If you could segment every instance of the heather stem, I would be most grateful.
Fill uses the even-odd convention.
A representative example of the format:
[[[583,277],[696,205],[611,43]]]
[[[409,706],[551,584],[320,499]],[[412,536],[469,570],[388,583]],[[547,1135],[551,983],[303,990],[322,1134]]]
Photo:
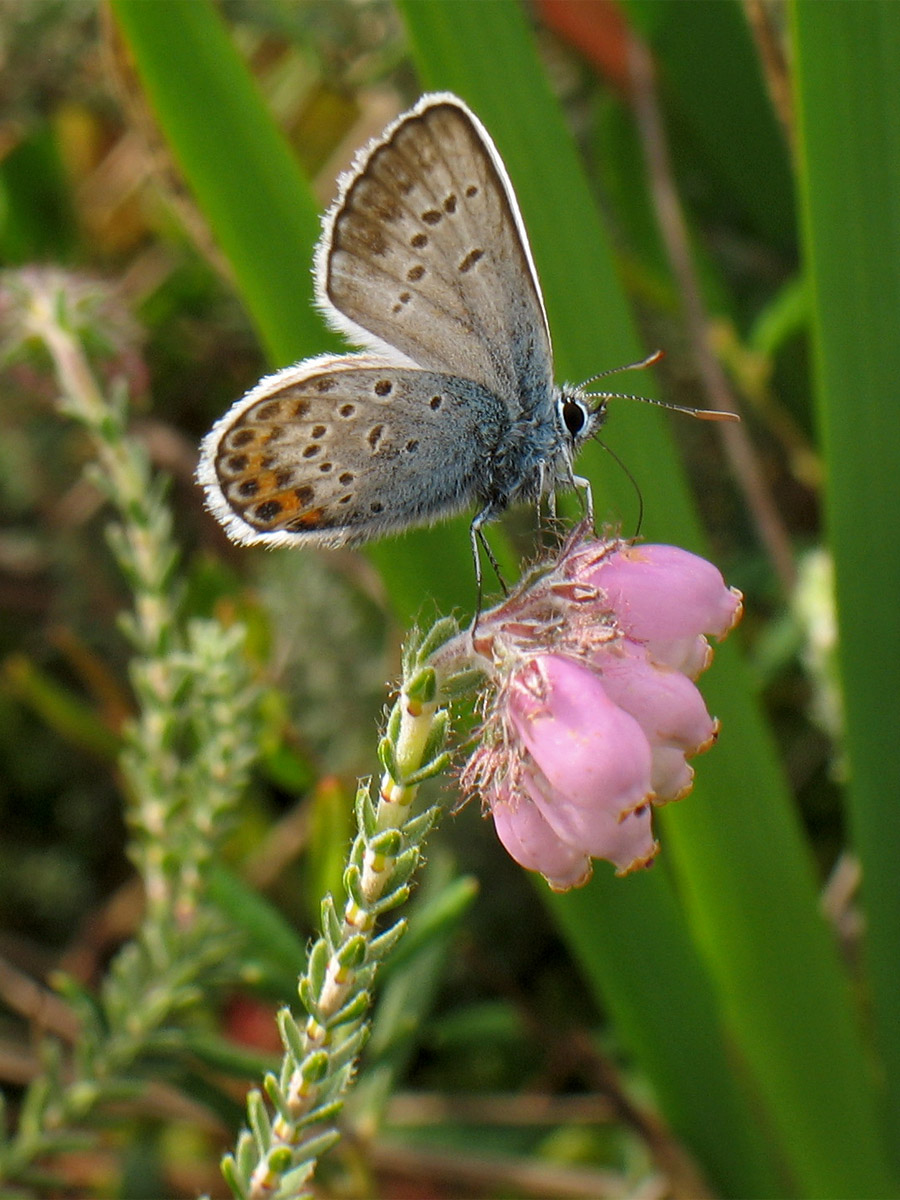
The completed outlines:
[[[375,970],[406,930],[403,919],[377,934],[378,918],[406,900],[427,834],[441,814],[438,804],[418,812],[416,804],[420,783],[444,770],[449,757],[445,749],[449,722],[446,690],[471,653],[466,639],[456,637],[456,623],[443,619],[422,639],[413,638],[405,656],[403,681],[378,752],[384,767],[377,804],[373,802],[370,785],[360,785],[356,806],[358,828],[343,877],[347,896],[342,918],[337,917],[331,895],[322,905],[322,935],[310,951],[307,969],[299,982],[299,995],[308,1015],[302,1028],[287,1009],[278,1014],[285,1052],[280,1077],[266,1076],[265,1091],[276,1111],[270,1122],[259,1091],[248,1097],[249,1130],[242,1133],[235,1152],[223,1161],[223,1171],[235,1195],[246,1200],[281,1200],[303,1194],[319,1156],[339,1137],[334,1125],[367,1035]],[[440,671],[434,665],[437,647],[442,647]]]

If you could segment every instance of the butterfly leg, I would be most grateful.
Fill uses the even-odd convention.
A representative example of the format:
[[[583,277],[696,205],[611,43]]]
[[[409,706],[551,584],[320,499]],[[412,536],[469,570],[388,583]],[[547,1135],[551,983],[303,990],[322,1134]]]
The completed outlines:
[[[578,491],[585,509],[585,517],[593,525],[594,515],[592,491],[588,478],[572,474],[571,478],[573,487]]]
[[[486,519],[487,513],[483,511],[475,517],[470,526],[470,538],[475,568],[477,592],[476,607],[472,625],[473,631],[476,626],[481,613],[484,595],[484,584],[480,553],[480,548],[485,552],[505,596],[509,596],[509,590],[500,572],[499,565],[483,531],[483,525]]]

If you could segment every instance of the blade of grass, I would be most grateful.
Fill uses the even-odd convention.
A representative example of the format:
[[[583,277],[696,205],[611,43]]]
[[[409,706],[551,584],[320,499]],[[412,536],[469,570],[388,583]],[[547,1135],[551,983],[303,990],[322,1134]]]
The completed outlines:
[[[707,689],[727,733],[700,771],[701,787],[666,823],[667,847],[678,870],[693,928],[722,995],[727,1020],[752,1066],[801,1192],[816,1196],[890,1192],[883,1150],[873,1129],[874,1104],[847,986],[829,935],[818,914],[811,864],[737,651],[728,645],[718,659]],[[572,145],[535,54],[520,8],[516,4],[414,3],[401,4],[425,84],[454,89],[471,103],[495,136],[516,185],[542,277],[561,369],[579,378],[610,362],[628,362],[636,356],[634,335],[603,232]],[[638,467],[652,534],[698,548],[703,544],[671,445],[653,413],[615,411],[615,448]],[[604,960],[603,948],[585,932],[579,948],[599,956],[591,975],[605,979],[629,969],[627,963]],[[603,921],[627,920],[628,885],[605,891]],[[666,961],[652,925],[642,929],[643,947],[652,960]],[[663,1002],[664,989],[642,998],[648,1009]],[[605,496],[590,456],[584,456],[596,490]]]
[[[668,105],[696,151],[694,156],[687,145],[688,169],[699,160],[710,178],[709,191],[717,196],[726,195],[732,209],[742,213],[748,226],[771,246],[792,257],[796,255],[793,182],[785,142],[769,100],[742,5],[732,0],[694,0],[690,5],[674,5],[665,0],[628,0],[628,9],[653,47]],[[727,96],[740,96],[740,104],[721,102]]]
[[[866,918],[865,959],[870,978],[876,1031],[885,1074],[888,1139],[900,1167],[900,837],[896,814],[900,785],[900,758],[894,750],[900,721],[900,624],[897,613],[900,567],[896,533],[900,526],[900,491],[896,484],[900,447],[900,406],[896,397],[900,372],[900,97],[900,7],[891,0],[860,5],[819,5],[800,0],[792,8],[804,236],[811,287],[820,422],[826,465],[827,524],[835,563],[842,677],[844,690],[852,833],[862,864]]]

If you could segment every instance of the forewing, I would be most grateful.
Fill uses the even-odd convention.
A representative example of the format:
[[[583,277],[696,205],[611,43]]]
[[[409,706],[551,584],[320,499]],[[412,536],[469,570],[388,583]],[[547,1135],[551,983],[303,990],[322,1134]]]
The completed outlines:
[[[552,384],[550,336],[534,263],[511,183],[496,148],[481,123],[456,97],[442,94],[425,97],[364,151],[342,182],[340,194],[327,220],[316,263],[319,299],[331,322],[357,342],[377,348],[381,342],[395,348],[423,367],[474,380],[505,400],[514,413],[546,401]]]
[[[210,507],[235,542],[283,545],[304,542],[332,546],[355,543],[447,516],[475,498],[490,462],[490,453],[508,426],[508,413],[500,401],[478,385],[436,372],[402,366],[368,355],[312,359],[264,379],[223,417],[204,440],[198,474]]]

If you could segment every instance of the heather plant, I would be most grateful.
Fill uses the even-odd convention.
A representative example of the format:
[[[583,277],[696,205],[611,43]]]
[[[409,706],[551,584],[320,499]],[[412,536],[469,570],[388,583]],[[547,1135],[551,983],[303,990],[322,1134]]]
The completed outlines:
[[[0,23],[3,87],[0,219],[6,383],[0,412],[1,596],[0,744],[8,774],[0,791],[4,1125],[0,1169],[7,1194],[220,1194],[219,1155],[233,1195],[391,1194],[398,1176],[423,1192],[794,1197],[896,1195],[900,1138],[900,936],[894,824],[897,637],[894,464],[900,451],[896,404],[898,29],[897,5],[711,4],[512,2],[215,6],[205,0],[110,0],[99,19],[91,3],[10,8]],[[543,286],[560,379],[583,380],[662,345],[667,352],[639,388],[681,405],[742,411],[722,438],[645,406],[611,403],[602,447],[588,441],[577,465],[592,485],[596,527],[563,500],[552,534],[517,513],[486,531],[507,595],[488,571],[478,623],[467,517],[344,557],[228,549],[203,520],[193,473],[202,432],[264,372],[339,348],[314,311],[308,265],[341,158],[428,91],[457,93],[490,131],[514,182]],[[141,899],[92,960],[91,923],[125,878],[125,854]],[[24,264],[89,262],[116,285]],[[707,661],[740,607],[725,579],[745,593],[744,622]],[[90,536],[112,514],[109,563]],[[127,821],[123,854],[111,831],[120,794]],[[391,704],[368,697],[382,660]],[[91,457],[90,485],[73,480],[78,456]]]

